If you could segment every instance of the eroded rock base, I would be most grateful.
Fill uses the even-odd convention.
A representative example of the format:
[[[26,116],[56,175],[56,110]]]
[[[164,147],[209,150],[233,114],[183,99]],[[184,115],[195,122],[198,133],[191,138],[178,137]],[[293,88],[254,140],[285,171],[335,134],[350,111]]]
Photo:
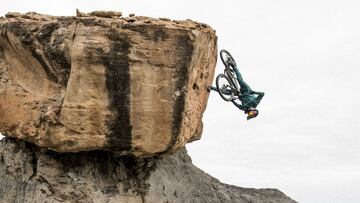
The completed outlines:
[[[4,138],[0,143],[0,196],[1,202],[87,202],[127,202],[131,203],[192,202],[269,202],[280,203],[295,202],[277,189],[256,189],[242,188],[221,183],[193,165],[185,149],[181,150],[175,154],[142,159],[126,156],[119,156],[110,152],[97,151],[61,154],[41,148],[29,143],[11,138]]]

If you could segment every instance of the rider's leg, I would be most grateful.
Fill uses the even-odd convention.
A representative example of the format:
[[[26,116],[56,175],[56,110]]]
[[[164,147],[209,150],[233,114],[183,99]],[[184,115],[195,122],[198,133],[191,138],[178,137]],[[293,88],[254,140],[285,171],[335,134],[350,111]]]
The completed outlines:
[[[211,90],[218,91],[217,87],[211,86],[209,86]]]
[[[231,95],[232,93],[232,91],[227,89],[222,89],[222,93],[227,95]],[[209,93],[211,89],[212,90],[219,92],[217,91],[219,91],[217,87],[209,86],[208,85],[208,89],[207,89]]]
[[[208,92],[212,91],[210,90],[218,91],[218,89],[217,88],[212,86],[208,86],[207,89]]]
[[[237,67],[236,66],[232,66],[236,75],[238,81],[240,84],[240,81],[243,81],[242,75],[240,73]]]
[[[251,92],[252,90],[248,84],[244,81],[242,80],[243,81],[239,81],[240,88],[240,92],[242,93],[247,92]]]
[[[239,71],[237,67],[235,66],[233,66],[233,68],[235,72],[237,78],[238,84],[239,82],[241,92],[251,91],[251,89],[243,79],[242,76]]]

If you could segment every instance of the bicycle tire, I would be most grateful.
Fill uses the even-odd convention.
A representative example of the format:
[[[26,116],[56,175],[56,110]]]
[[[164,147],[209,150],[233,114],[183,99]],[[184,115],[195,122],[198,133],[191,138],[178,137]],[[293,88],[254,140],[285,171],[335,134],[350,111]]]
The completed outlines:
[[[216,78],[216,86],[219,94],[223,100],[228,101],[232,101],[234,98],[234,93],[232,89],[233,89],[230,82],[229,81],[228,77],[224,74],[219,74]],[[224,86],[226,90],[231,92],[231,94],[229,95],[225,94],[222,90],[224,89]],[[225,84],[221,85],[220,83],[222,79],[225,79],[225,82],[228,84],[223,85]]]
[[[220,51],[220,56],[221,60],[225,66],[230,68],[231,70],[232,68],[231,66],[231,69],[228,63],[228,62],[229,61],[224,58],[225,56],[223,55],[227,55],[227,59],[229,59],[234,62],[235,67],[236,65],[236,64],[235,60],[232,56],[227,50],[223,49]]]

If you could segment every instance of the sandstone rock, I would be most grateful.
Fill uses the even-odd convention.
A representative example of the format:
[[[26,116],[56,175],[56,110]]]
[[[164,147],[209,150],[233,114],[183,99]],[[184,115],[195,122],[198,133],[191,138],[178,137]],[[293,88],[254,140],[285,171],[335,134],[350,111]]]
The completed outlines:
[[[74,202],[95,203],[99,202],[154,203],[164,203],[168,202],[175,203],[251,203],[296,203],[277,189],[255,189],[238,187],[221,183],[193,165],[184,148],[173,155],[165,155],[142,159],[128,156],[118,157],[111,152],[97,151],[59,154],[49,150],[41,149],[31,144],[7,138],[0,142],[0,199],[4,202]]]
[[[22,16],[23,14],[16,12],[9,12],[5,14],[5,17],[8,18],[14,18]]]
[[[94,150],[107,150],[144,157],[173,151],[182,147],[191,140],[196,140],[201,136],[202,126],[201,118],[206,106],[208,95],[206,88],[211,82],[213,78],[217,52],[215,30],[190,20],[173,22],[138,16],[127,18],[103,18],[107,15],[95,13],[102,18],[89,15],[81,17],[61,17],[47,16],[34,13],[20,14],[8,14],[6,19],[0,19],[0,132],[4,135],[21,139],[61,152],[72,152]]]
[[[114,11],[95,11],[88,13],[84,13],[82,12],[78,9],[76,9],[76,16],[79,17],[89,17],[94,16],[94,17],[111,18],[117,18],[122,16],[122,12]]]
[[[80,9],[76,9],[76,16],[79,17],[88,17],[88,15],[87,15],[79,10]]]
[[[159,20],[167,21],[171,21],[171,19],[162,17],[160,17]]]
[[[7,18],[16,18],[29,19],[43,21],[49,20],[53,20],[54,18],[54,17],[49,15],[39,14],[35,12],[30,12],[23,14],[24,13],[13,12],[9,12],[5,14],[6,19]]]
[[[114,11],[93,11],[95,12],[90,12],[89,15],[92,16],[107,18],[113,18],[120,17],[122,16],[122,12]]]

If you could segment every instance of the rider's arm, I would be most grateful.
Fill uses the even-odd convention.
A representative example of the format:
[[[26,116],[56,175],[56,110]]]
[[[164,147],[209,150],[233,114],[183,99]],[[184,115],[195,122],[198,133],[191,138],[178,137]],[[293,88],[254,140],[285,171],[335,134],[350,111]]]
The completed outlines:
[[[222,93],[227,95],[231,95],[232,92],[229,90],[222,90]],[[218,89],[216,87],[210,86],[209,87],[210,89],[218,92]]]

